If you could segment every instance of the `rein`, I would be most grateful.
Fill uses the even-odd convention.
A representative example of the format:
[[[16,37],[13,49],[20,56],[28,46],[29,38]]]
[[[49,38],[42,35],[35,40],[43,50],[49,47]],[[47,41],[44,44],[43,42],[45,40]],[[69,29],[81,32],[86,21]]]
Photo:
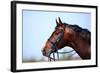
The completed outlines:
[[[52,53],[53,54],[53,58],[50,56],[48,56],[48,61],[52,61],[53,60],[54,61],[59,60],[59,54],[65,54],[73,52],[75,50],[73,50],[66,52],[58,52],[58,49],[57,51]],[[55,59],[55,54],[57,54],[57,59]]]

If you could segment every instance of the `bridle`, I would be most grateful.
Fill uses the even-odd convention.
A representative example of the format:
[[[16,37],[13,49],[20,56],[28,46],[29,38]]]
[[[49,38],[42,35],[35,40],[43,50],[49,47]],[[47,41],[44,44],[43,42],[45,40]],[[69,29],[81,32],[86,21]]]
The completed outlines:
[[[59,43],[64,35],[64,31],[63,30],[60,34],[60,35],[57,39],[55,43],[50,40],[47,40],[53,45],[52,48],[53,57],[52,59],[49,55],[48,60],[48,61],[55,60],[53,61],[57,60],[55,58],[55,53],[57,53],[57,57],[59,61],[59,56],[58,47],[56,46],[58,43],[58,41]]]
[[[59,60],[59,54],[64,54],[69,53],[75,51],[73,50],[72,50],[68,52],[58,52],[58,50],[57,43],[58,45],[60,41],[63,41],[62,37],[63,39],[64,35],[64,34],[66,26],[65,25],[64,29],[59,29],[62,31],[59,33],[60,35],[56,40],[56,42],[52,42],[49,38],[48,41],[53,45],[51,49],[52,49],[53,58],[51,57],[51,53],[48,57],[48,61],[52,61],[53,60],[54,61]],[[57,55],[57,59],[55,59],[55,52]],[[57,28],[56,27],[56,29],[57,29]]]

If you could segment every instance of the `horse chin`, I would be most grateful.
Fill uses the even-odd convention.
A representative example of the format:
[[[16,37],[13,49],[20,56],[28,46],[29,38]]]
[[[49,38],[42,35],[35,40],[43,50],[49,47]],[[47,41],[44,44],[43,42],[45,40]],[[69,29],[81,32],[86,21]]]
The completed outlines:
[[[47,51],[45,56],[50,57],[51,53],[52,53],[52,49],[49,49],[48,52]]]

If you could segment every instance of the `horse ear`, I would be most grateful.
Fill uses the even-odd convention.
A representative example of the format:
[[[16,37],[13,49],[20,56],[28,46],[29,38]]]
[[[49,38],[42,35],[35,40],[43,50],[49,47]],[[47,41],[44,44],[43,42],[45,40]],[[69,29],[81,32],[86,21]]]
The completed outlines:
[[[59,25],[58,21],[57,20],[56,18],[56,24]]]
[[[60,18],[61,17],[58,17],[59,21],[59,24],[62,25],[63,24]]]

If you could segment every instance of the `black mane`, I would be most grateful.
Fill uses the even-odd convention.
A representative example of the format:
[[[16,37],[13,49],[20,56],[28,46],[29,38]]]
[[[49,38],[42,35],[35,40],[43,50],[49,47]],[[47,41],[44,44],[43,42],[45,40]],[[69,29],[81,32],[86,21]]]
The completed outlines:
[[[87,29],[85,29],[75,24],[76,25],[72,25],[70,24],[64,23],[64,25],[68,25],[70,27],[75,31],[77,32],[81,32],[92,33]]]
[[[72,25],[65,23],[63,24],[69,27],[82,36],[83,38],[88,40],[90,44],[91,38],[91,32],[87,29],[85,29],[75,24],[76,25]]]

